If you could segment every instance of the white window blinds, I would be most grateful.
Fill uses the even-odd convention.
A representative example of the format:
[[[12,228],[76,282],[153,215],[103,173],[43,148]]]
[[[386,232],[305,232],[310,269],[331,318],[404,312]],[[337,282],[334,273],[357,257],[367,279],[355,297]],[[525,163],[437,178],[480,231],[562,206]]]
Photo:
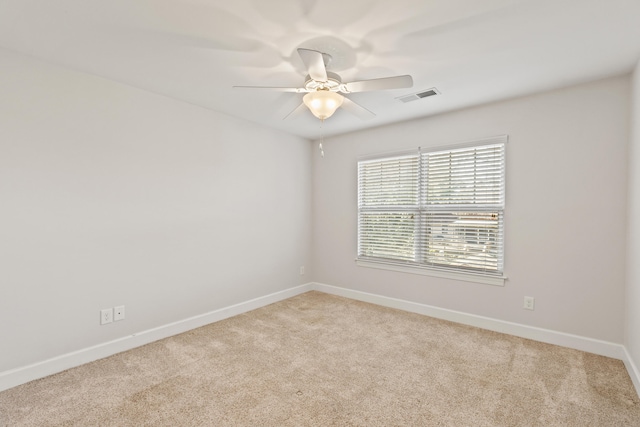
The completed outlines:
[[[415,154],[406,156],[359,163],[358,179],[359,183],[359,257],[409,261],[415,260],[415,244],[419,196],[419,156]]]
[[[407,264],[422,267],[488,274],[503,274],[503,216],[505,192],[505,136],[453,149],[422,152],[400,156],[361,161],[358,164],[358,258],[364,260]]]

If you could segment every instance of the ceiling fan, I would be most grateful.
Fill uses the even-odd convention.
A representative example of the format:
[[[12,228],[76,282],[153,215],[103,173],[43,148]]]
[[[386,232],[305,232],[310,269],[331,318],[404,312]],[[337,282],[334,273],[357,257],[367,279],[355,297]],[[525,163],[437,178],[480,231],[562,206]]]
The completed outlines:
[[[302,48],[298,48],[297,51],[309,72],[303,87],[234,86],[234,88],[259,89],[285,92],[306,93],[303,98],[303,102],[284,119],[306,107],[320,120],[324,120],[332,115],[340,107],[363,119],[369,119],[375,117],[374,113],[343,95],[352,93],[413,87],[413,80],[410,75],[406,75],[343,83],[339,75],[327,70],[327,66],[331,60],[331,55],[314,50]]]

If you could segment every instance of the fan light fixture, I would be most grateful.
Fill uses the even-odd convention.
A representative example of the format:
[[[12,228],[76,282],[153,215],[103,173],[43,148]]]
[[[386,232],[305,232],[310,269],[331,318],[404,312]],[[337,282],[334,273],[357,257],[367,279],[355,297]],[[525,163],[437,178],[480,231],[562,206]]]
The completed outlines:
[[[304,103],[315,116],[321,120],[328,118],[333,115],[337,108],[341,106],[343,102],[343,96],[327,89],[319,89],[315,91],[307,93],[303,98]]]
[[[409,75],[405,75],[342,83],[341,76],[326,69],[331,59],[331,55],[314,50],[299,47],[297,51],[308,72],[303,87],[233,86],[236,88],[259,89],[300,94],[304,93],[303,102],[284,118],[303,110],[306,106],[317,118],[323,121],[333,115],[337,108],[341,107],[364,120],[374,118],[375,114],[343,94],[371,91],[406,88],[413,86],[413,78]]]

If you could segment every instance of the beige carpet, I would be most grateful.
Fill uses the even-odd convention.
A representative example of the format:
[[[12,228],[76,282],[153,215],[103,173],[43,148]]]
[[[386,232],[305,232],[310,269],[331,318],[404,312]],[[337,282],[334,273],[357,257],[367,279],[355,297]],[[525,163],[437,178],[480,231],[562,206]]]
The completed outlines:
[[[616,360],[311,291],[297,297],[2,392],[0,396],[0,424],[8,426],[423,426],[640,426],[640,402],[622,362]]]

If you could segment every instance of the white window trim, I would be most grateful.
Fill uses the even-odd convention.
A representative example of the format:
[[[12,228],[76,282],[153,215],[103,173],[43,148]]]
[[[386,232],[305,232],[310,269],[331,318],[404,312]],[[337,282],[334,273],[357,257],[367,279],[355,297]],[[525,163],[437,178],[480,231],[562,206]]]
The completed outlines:
[[[507,277],[504,272],[495,275],[483,273],[468,272],[460,271],[451,271],[444,269],[439,269],[428,266],[421,266],[405,264],[401,262],[386,261],[380,260],[372,260],[361,258],[355,258],[356,265],[360,267],[380,269],[427,276],[443,278],[476,283],[497,286],[504,286]],[[417,150],[408,150],[397,152],[381,153],[363,156],[358,157],[358,161],[397,157],[416,153],[438,151],[484,145],[488,145],[494,143],[501,143],[505,144],[505,149],[508,142],[508,135],[497,135],[499,136],[490,137],[441,146],[429,147],[425,149],[421,147]],[[503,262],[505,255],[503,251]]]
[[[483,284],[497,286],[504,286],[508,276],[502,275],[491,276],[491,275],[440,270],[427,267],[421,267],[390,262],[364,260],[356,258],[356,263],[359,267],[372,268],[394,271],[412,274],[429,276]]]

